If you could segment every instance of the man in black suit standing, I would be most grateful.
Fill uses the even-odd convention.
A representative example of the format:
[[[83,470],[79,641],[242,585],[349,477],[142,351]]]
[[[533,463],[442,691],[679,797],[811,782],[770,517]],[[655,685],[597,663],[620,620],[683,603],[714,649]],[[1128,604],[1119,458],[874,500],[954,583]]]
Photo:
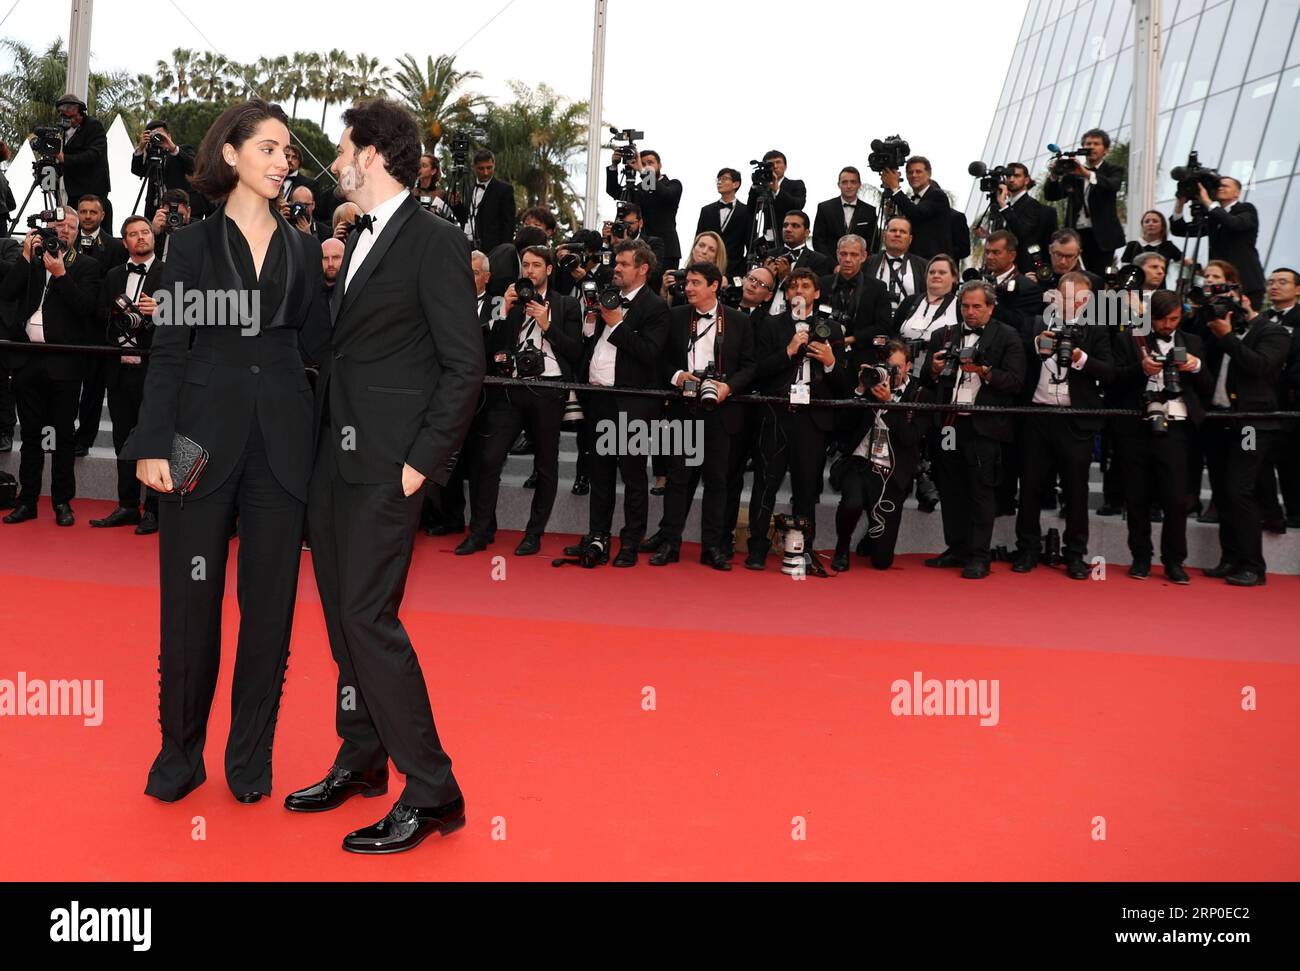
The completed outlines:
[[[1037,246],[1045,259],[1051,238],[1057,227],[1057,214],[1055,208],[1045,205],[1031,196],[1030,191],[1036,184],[1024,163],[1014,162],[1007,165],[1008,174],[1005,182],[998,187],[998,207],[994,214],[994,223],[1015,235],[1019,243],[1015,266],[1022,275],[1035,269],[1034,257],[1030,247]]]
[[[1251,203],[1240,201],[1241,183],[1233,177],[1223,176],[1212,201],[1204,186],[1197,184],[1198,198],[1193,201],[1193,218],[1190,222],[1182,217],[1187,201],[1180,195],[1176,202],[1174,218],[1170,221],[1170,233],[1184,237],[1196,235],[1198,224],[1208,240],[1208,259],[1230,262],[1237,269],[1243,294],[1248,297],[1253,308],[1262,308],[1265,289],[1264,274],[1256,243],[1259,227],[1258,211]]]
[[[644,224],[645,235],[662,239],[664,250],[660,271],[677,268],[682,254],[676,224],[677,213],[683,191],[681,181],[662,176],[660,155],[655,151],[644,149],[639,152],[638,180],[627,201],[635,202],[640,208]],[[612,199],[623,199],[622,190],[619,183],[619,157],[616,153],[615,160],[606,170],[606,192]]]
[[[77,206],[79,229],[74,245],[81,254],[93,257],[102,277],[110,268],[122,265],[127,259],[126,249],[121,240],[112,236],[103,225],[103,203],[97,196],[83,195]],[[82,387],[78,412],[78,423],[74,452],[77,457],[86,456],[98,433],[105,396],[105,374],[109,363],[108,356],[97,356],[90,357],[86,366],[86,377]],[[97,328],[90,336],[92,344],[104,343],[104,330]]]
[[[516,216],[516,205],[513,187],[510,183],[494,178],[495,157],[489,149],[479,149],[473,159],[475,182],[471,190],[471,197],[467,202],[454,193],[450,202],[454,213],[462,225],[474,248],[490,253],[493,248],[510,241],[514,236]]]
[[[110,229],[104,225],[104,201],[93,195],[83,195],[77,206],[79,229],[74,245],[82,254],[92,256],[98,264],[101,273],[106,273],[109,268],[124,263],[127,257],[127,252],[122,240],[112,235]]]
[[[877,215],[874,206],[858,198],[861,187],[861,177],[858,169],[847,165],[839,174],[840,196],[819,203],[816,212],[813,235],[813,244],[816,250],[825,254],[835,253],[841,236],[856,235],[864,239],[869,247],[872,239],[876,234]]]
[[[828,253],[823,253],[814,249],[809,243],[810,223],[807,213],[800,210],[792,210],[784,215],[782,226],[782,238],[786,248],[779,254],[788,260],[791,269],[807,268],[819,277],[830,273],[834,267],[833,249]]]
[[[172,139],[164,120],[152,120],[147,124],[136,145],[131,164],[132,174],[143,179],[150,174],[150,162],[155,160],[154,165],[155,180],[146,192],[144,211],[145,218],[151,220],[158,206],[161,193],[172,188],[191,192],[189,177],[194,171],[196,151],[193,146],[177,146]],[[304,184],[309,184],[310,180],[299,175]]]
[[[806,184],[801,180],[789,179],[785,177],[787,162],[783,153],[777,150],[771,150],[763,155],[762,161],[772,163],[772,178],[767,187],[772,195],[773,224],[762,229],[778,232],[787,212],[804,209],[807,197]],[[757,205],[758,187],[751,185],[747,202],[748,209],[757,216]]]
[[[893,204],[896,212],[909,220],[912,234],[911,252],[925,261],[941,253],[949,253],[953,248],[953,226],[949,200],[939,185],[931,180],[931,164],[924,156],[914,156],[907,160],[905,167],[909,190],[901,190],[899,172],[895,169],[884,168],[881,173],[883,192]]]
[[[735,198],[741,183],[741,172],[732,168],[722,168],[717,174],[717,186],[720,200],[702,207],[697,224],[696,235],[706,231],[717,232],[722,237],[728,256],[728,276],[743,275],[746,265],[746,254],[753,227],[753,216],[751,210]]]
[[[963,578],[982,579],[990,572],[990,546],[996,510],[996,489],[1002,476],[1002,452],[1004,444],[1014,440],[1011,414],[945,412],[933,441],[934,464],[940,496],[946,550],[925,562],[926,567],[963,568]],[[938,402],[1009,406],[1015,404],[1024,384],[1025,354],[1022,336],[1016,330],[992,317],[997,298],[995,286],[983,280],[965,283],[959,292],[963,324],[944,328],[932,336],[922,382],[937,389]]]
[[[890,218],[885,229],[882,249],[868,258],[865,265],[865,274],[885,285],[892,309],[896,310],[907,298],[919,293],[924,294],[926,287],[927,261],[912,253],[913,240],[912,223],[906,216],[896,216]]]
[[[855,373],[859,363],[876,363],[892,328],[893,314],[888,292],[884,284],[868,275],[863,268],[866,261],[866,241],[861,235],[849,234],[839,240],[836,249],[837,263],[835,271],[822,277],[819,282],[822,302],[830,305],[841,321],[846,334],[846,343],[851,347],[850,370]],[[856,427],[856,418],[845,411],[846,431],[851,421]]]
[[[1286,368],[1280,392],[1283,411],[1300,411],[1300,302],[1296,299],[1300,293],[1300,272],[1287,267],[1279,267],[1272,272],[1268,280],[1269,309],[1264,316],[1287,329],[1291,339]],[[1300,422],[1289,420],[1284,423],[1275,462],[1285,508],[1285,525],[1289,528],[1300,528]],[[1273,490],[1273,477],[1271,471],[1267,476],[1267,489]]]
[[[1017,236],[1009,230],[997,230],[987,237],[984,248],[984,273],[997,289],[997,302],[993,318],[1001,320],[1022,333],[1028,332],[1040,317],[1044,306],[1044,296],[1038,284],[1019,270],[1018,255],[1022,245]]]
[[[454,226],[421,208],[408,189],[415,179],[420,151],[419,130],[410,113],[393,102],[374,98],[345,110],[338,156],[332,168],[346,197],[361,208],[331,305],[332,337],[316,386],[318,448],[307,503],[313,561],[332,652],[339,668],[336,726],[344,742],[326,779],[286,798],[286,808],[305,812],[332,809],[354,794],[379,795],[386,791],[388,758],[406,777],[406,789],[386,817],[344,838],[343,849],[364,854],[409,850],[435,831],[445,835],[465,825],[464,800],[436,731],[420,663],[398,616],[421,508],[419,494],[426,481],[445,483],[472,416],[485,370],[468,242]]]
[[[1089,152],[1082,162],[1078,156],[1068,163],[1064,174],[1051,170],[1044,188],[1044,196],[1048,201],[1067,200],[1066,226],[1077,231],[1081,239],[1083,265],[1093,274],[1104,274],[1111,267],[1115,250],[1125,243],[1125,234],[1117,213],[1117,198],[1126,174],[1119,166],[1104,160],[1110,146],[1110,136],[1102,129],[1093,129],[1083,133],[1080,146]]]
[[[70,92],[58,100],[56,105],[67,126],[63,139],[63,147],[56,159],[63,165],[63,183],[68,205],[76,206],[82,195],[91,194],[103,199],[104,217],[110,227],[114,223],[110,196],[110,176],[107,154],[106,132],[103,125],[98,119],[88,116],[86,104]]]
[[[8,352],[8,365],[12,372],[22,443],[19,471],[20,490],[17,507],[3,519],[6,524],[20,523],[36,517],[46,450],[51,450],[51,499],[57,526],[73,526],[75,519],[70,503],[75,495],[74,423],[77,415],[79,391],[88,367],[84,355],[46,352]],[[24,241],[22,255],[0,284],[0,302],[9,302],[14,312],[5,335],[9,340],[54,344],[87,344],[101,273],[93,257],[81,255],[72,245],[79,227],[76,213],[69,209],[56,230],[63,249],[58,256],[42,247],[38,230],[31,230]]]

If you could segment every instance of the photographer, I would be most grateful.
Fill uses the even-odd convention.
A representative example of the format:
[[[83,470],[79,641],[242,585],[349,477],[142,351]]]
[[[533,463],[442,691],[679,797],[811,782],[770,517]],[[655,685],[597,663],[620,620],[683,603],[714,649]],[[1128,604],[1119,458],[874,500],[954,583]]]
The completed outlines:
[[[107,157],[107,142],[104,126],[99,120],[88,116],[86,104],[70,92],[55,102],[61,116],[60,123],[64,128],[62,148],[55,158],[64,167],[62,172],[65,194],[69,204],[75,206],[83,195],[92,194],[103,200],[105,220],[113,226],[110,192],[110,175]]]
[[[913,242],[912,225],[909,219],[903,216],[894,216],[888,220],[884,235],[882,250],[870,256],[866,263],[866,274],[882,282],[886,286],[893,313],[907,298],[914,296],[924,288],[927,261],[910,252]]]
[[[941,253],[930,261],[925,272],[925,291],[908,298],[901,304],[892,322],[890,333],[910,349],[909,359],[919,372],[926,362],[928,345],[932,336],[942,328],[960,325],[960,305],[957,299],[958,275],[955,260]]]
[[[75,494],[74,425],[78,408],[78,394],[89,365],[82,354],[35,352],[12,352],[10,358],[22,443],[19,471],[20,492],[17,507],[2,520],[7,524],[19,523],[36,518],[48,431],[53,430],[51,469],[51,498],[57,526],[72,526],[75,521],[70,503]],[[80,254],[72,245],[79,227],[76,212],[65,208],[65,218],[59,223],[30,231],[24,240],[22,254],[0,284],[0,302],[10,303],[14,314],[4,335],[9,340],[56,344],[87,344],[91,338],[89,327],[101,274],[94,258]]]
[[[1022,458],[1020,505],[1016,519],[1017,553],[1012,569],[1019,574],[1034,570],[1042,550],[1041,514],[1042,496],[1053,488],[1058,468],[1063,482],[1063,552],[1068,578],[1082,581],[1090,574],[1087,566],[1089,475],[1094,441],[1104,422],[1100,417],[1072,415],[1065,417],[1036,414],[1025,416],[1020,447]],[[1102,386],[1112,380],[1113,371],[1110,336],[1107,328],[1094,324],[1088,303],[1095,297],[1086,275],[1072,271],[1062,277],[1056,290],[1051,291],[1045,314],[1024,332],[1026,355],[1033,387],[1030,400],[1034,405],[1052,408],[1100,409],[1104,404]]]
[[[851,347],[854,359],[850,366],[860,363],[874,363],[891,329],[892,307],[884,284],[866,274],[863,268],[866,261],[866,240],[860,236],[849,234],[838,240],[836,248],[837,262],[835,272],[821,277],[818,284],[824,301],[830,304],[834,316],[846,333],[846,345]]]
[[[997,288],[997,304],[993,316],[1023,333],[1027,332],[1041,315],[1045,298],[1041,289],[1034,279],[1019,271],[1018,253],[1020,248],[1020,240],[1010,230],[999,230],[986,237],[983,256],[985,277]]]
[[[676,268],[681,260],[680,243],[676,226],[677,213],[683,190],[680,180],[666,178],[662,175],[660,155],[655,151],[642,149],[636,160],[629,162],[637,175],[637,184],[631,193],[630,200],[638,205],[643,218],[645,235],[661,239],[663,249],[660,270]],[[622,158],[616,148],[613,160],[606,171],[606,192],[613,199],[622,199],[618,176]]]
[[[940,495],[946,550],[925,562],[926,567],[961,568],[964,579],[983,579],[990,571],[990,545],[996,509],[996,489],[1002,477],[1002,445],[1013,440],[1013,419],[1009,414],[946,412],[934,440],[932,459]],[[935,389],[937,402],[1013,406],[1024,385],[1025,355],[1022,337],[1014,328],[992,318],[997,299],[995,286],[984,281],[972,281],[962,285],[958,296],[963,324],[959,327],[948,327],[932,336],[928,350],[930,360],[921,377],[922,383]]]
[[[1146,251],[1136,255],[1133,264],[1141,270],[1143,275],[1141,283],[1135,293],[1140,296],[1150,294],[1158,290],[1165,289],[1167,265],[1168,261],[1164,255],[1158,252]]]
[[[875,207],[859,198],[861,186],[861,176],[857,167],[847,166],[839,172],[840,196],[822,202],[817,206],[813,236],[814,249],[827,254],[834,252],[840,239],[848,235],[855,235],[864,239],[864,246],[876,233],[877,215]]]
[[[1242,291],[1255,309],[1262,306],[1265,286],[1263,269],[1256,245],[1259,228],[1259,215],[1252,204],[1240,201],[1241,183],[1233,177],[1223,176],[1212,201],[1203,184],[1196,184],[1197,197],[1192,201],[1193,217],[1190,221],[1182,216],[1188,201],[1181,193],[1176,201],[1175,214],[1169,229],[1175,235],[1186,237],[1198,235],[1198,228],[1207,238],[1209,259],[1230,262],[1240,272]]]
[[[784,215],[793,210],[802,210],[806,204],[807,192],[804,181],[785,178],[787,162],[783,153],[777,150],[770,150],[762,156],[762,162],[771,164],[772,177],[766,186],[772,195],[773,228],[784,225]],[[756,207],[759,187],[751,184],[747,202],[747,206],[752,213],[757,211]]]
[[[1043,253],[1048,249],[1052,235],[1057,230],[1057,213],[1053,207],[1047,206],[1032,197],[1028,191],[1036,184],[1023,162],[1008,163],[1006,180],[998,187],[996,219],[1001,228],[1013,234],[1020,243],[1016,257],[1016,267],[1022,275],[1034,270],[1033,254],[1029,252],[1029,246],[1038,246]]]
[[[99,291],[96,326],[105,336],[109,345],[146,351],[150,347],[156,303],[151,295],[161,284],[162,263],[154,257],[155,240],[150,223],[143,216],[129,216],[122,226],[128,255],[125,262],[108,268]],[[147,357],[140,354],[106,357],[105,379],[115,452],[119,455],[138,419],[147,367]],[[151,490],[146,490],[143,516],[141,512],[141,484],[137,478],[135,460],[118,460],[117,481],[118,505],[107,517],[90,520],[91,527],[108,528],[133,525],[138,536],[157,532],[158,496]]]
[[[656,292],[661,288],[665,265],[665,242],[661,238],[646,234],[642,210],[637,203],[620,203],[621,218],[615,221],[606,221],[603,225],[602,230],[605,246],[612,250],[616,248],[619,243],[644,241],[656,259],[649,278],[650,284]]]
[[[853,534],[865,510],[869,521],[860,547],[876,570],[888,570],[893,562],[903,505],[919,463],[928,416],[907,410],[873,408],[854,413],[857,426],[844,456],[831,471],[832,486],[838,481],[841,498],[836,511],[837,542],[831,567],[837,572],[846,572],[850,565],[849,552]],[[882,402],[923,402],[931,400],[931,392],[911,377],[911,360],[907,345],[891,340],[883,349],[880,366],[861,364],[855,397]]]
[[[1207,422],[1203,436],[1215,501],[1218,506],[1221,553],[1221,563],[1205,571],[1205,576],[1224,579],[1233,586],[1259,586],[1265,583],[1258,481],[1278,446],[1282,419],[1260,418],[1246,423],[1228,420]],[[1232,292],[1210,298],[1205,364],[1214,380],[1210,406],[1213,411],[1269,412],[1279,410],[1278,388],[1288,355],[1291,338],[1284,327],[1256,314],[1249,301]]]
[[[109,267],[118,265],[126,260],[127,252],[122,240],[112,236],[103,226],[104,212],[103,201],[92,195],[84,195],[76,206],[79,223],[78,235],[73,245],[82,253],[94,257],[102,272],[106,272]]]
[[[556,266],[551,285],[560,293],[581,298],[583,282],[594,278],[601,266],[602,237],[593,230],[579,229],[556,247]]]
[[[1127,334],[1116,339],[1113,381],[1108,390],[1109,406],[1145,412],[1144,418],[1127,417],[1114,420],[1115,437],[1125,475],[1124,489],[1129,549],[1133,560],[1128,574],[1137,580],[1149,577],[1153,555],[1151,512],[1154,499],[1162,511],[1161,559],[1167,580],[1181,585],[1190,582],[1183,565],[1187,555],[1186,537],[1188,456],[1194,429],[1202,421],[1205,411],[1203,402],[1213,391],[1210,373],[1203,363],[1203,347],[1200,339],[1179,329],[1183,307],[1177,295],[1169,291],[1157,291],[1150,296],[1149,311],[1152,332],[1147,335]]]
[[[953,242],[953,227],[949,200],[938,184],[931,181],[931,163],[923,156],[911,156],[905,166],[910,191],[901,190],[898,169],[886,168],[881,171],[883,194],[895,207],[895,211],[909,220],[912,235],[911,252],[924,260],[951,250]]]
[[[1049,261],[1046,274],[1038,267],[1026,275],[1042,288],[1044,296],[1056,287],[1061,277],[1070,272],[1083,272],[1088,277],[1094,293],[1104,289],[1104,279],[1084,266],[1082,259],[1083,248],[1082,239],[1079,233],[1071,229],[1061,229],[1053,233],[1048,251]]]
[[[346,240],[356,220],[361,214],[359,207],[353,202],[343,202],[335,210],[331,218],[333,238],[342,241]]]
[[[128,258],[123,242],[107,233],[102,227],[103,211],[102,202],[96,196],[86,195],[81,198],[77,208],[79,226],[78,235],[73,245],[81,254],[93,257],[102,276],[110,268],[121,264]],[[91,356],[88,361],[79,403],[77,433],[74,449],[77,458],[88,455],[98,433],[105,397],[105,372],[108,362],[105,357]],[[92,335],[94,344],[102,343],[103,333],[102,328]]]
[[[782,238],[785,245],[784,251],[779,254],[788,257],[791,269],[806,268],[820,276],[830,273],[835,265],[830,256],[816,251],[809,243],[810,222],[807,214],[801,210],[792,210],[783,216],[782,227]]]
[[[720,292],[727,289],[727,279],[726,275],[728,256],[725,246],[719,234],[709,231],[699,233],[693,242],[686,265],[703,262],[715,265],[718,269],[721,276],[719,283]],[[660,294],[672,309],[687,302],[685,287],[686,269],[676,269],[665,272]]]
[[[179,189],[165,192],[151,222],[152,229],[157,239],[156,244],[161,243],[159,258],[165,262],[172,231],[189,224],[191,217],[190,199],[188,193]]]
[[[723,168],[717,173],[716,184],[720,199],[701,208],[696,230],[697,235],[707,231],[717,232],[724,242],[728,256],[728,265],[725,272],[728,276],[738,276],[745,272],[746,254],[752,230],[753,212],[744,204],[737,201],[736,196],[742,181],[741,173],[733,168]]]
[[[1300,288],[1300,273],[1291,268],[1279,267],[1272,272],[1268,280],[1269,309],[1263,316],[1285,328],[1291,337],[1288,361],[1280,392],[1283,410],[1300,411],[1300,303],[1297,299]],[[1293,419],[1285,422],[1280,435],[1282,442],[1277,450],[1275,465],[1285,506],[1284,527],[1300,529],[1300,423]],[[1273,484],[1273,475],[1271,471],[1266,474],[1266,490],[1276,493]]]
[[[1092,129],[1083,134],[1080,148],[1086,152],[1084,157],[1061,158],[1052,165],[1044,189],[1044,198],[1050,201],[1067,200],[1066,226],[1078,232],[1081,242],[1081,254],[1085,266],[1094,273],[1103,273],[1111,267],[1115,250],[1124,244],[1125,235],[1117,213],[1117,198],[1125,177],[1125,171],[1118,166],[1104,160],[1110,146],[1110,137],[1104,130]]]
[[[684,528],[701,478],[704,484],[702,505],[700,562],[722,572],[730,569],[729,538],[736,524],[727,520],[729,484],[744,473],[738,461],[742,450],[731,446],[742,439],[745,408],[728,400],[734,395],[744,393],[753,377],[754,351],[751,321],[746,313],[726,307],[717,299],[724,276],[715,263],[702,261],[689,264],[685,272],[686,305],[672,309],[664,355],[664,372],[669,384],[682,391],[683,397],[669,399],[668,420],[682,422],[703,422],[702,463],[688,467],[684,454],[668,456],[668,480],[660,529],[641,548],[655,550],[649,564],[656,566],[678,561]]]
[[[830,410],[814,406],[814,400],[846,397],[850,390],[843,363],[843,329],[835,320],[815,314],[821,292],[817,276],[807,268],[791,269],[785,285],[788,310],[761,320],[755,337],[755,390],[761,394],[790,398],[789,406],[759,405],[758,455],[751,492],[747,569],[763,570],[770,545],[768,534],[777,494],[789,470],[792,512],[810,526],[805,535],[809,574],[827,576],[813,550],[817,505],[823,481],[828,436],[834,432],[834,415]]]
[[[1164,259],[1166,276],[1169,262],[1178,263],[1182,258],[1182,251],[1168,239],[1169,225],[1164,214],[1156,210],[1149,210],[1143,214],[1140,225],[1141,229],[1141,239],[1131,241],[1127,243],[1120,258],[1120,264],[1136,263],[1140,255],[1146,253],[1157,253]]]
[[[196,154],[195,148],[191,146],[177,146],[172,139],[164,120],[151,120],[147,125],[137,141],[131,163],[131,174],[144,179],[151,171],[150,160],[156,160],[156,182],[146,191],[144,213],[145,220],[152,220],[159,203],[159,196],[168,189],[189,191],[189,176],[193,173]]]
[[[516,205],[513,186],[508,182],[494,178],[495,157],[489,149],[481,149],[472,156],[475,179],[468,202],[454,193],[449,201],[456,217],[462,224],[466,234],[476,249],[489,253],[494,247],[510,242],[514,233],[516,217]]]
[[[316,221],[314,217],[316,202],[312,192],[307,186],[299,186],[291,192],[288,200],[280,203],[280,214],[296,229],[321,241],[332,238],[332,227]]]
[[[492,373],[537,382],[524,387],[512,386],[489,388],[483,432],[482,454],[468,535],[454,551],[460,556],[486,550],[495,521],[501,474],[512,446],[522,429],[527,429],[534,448],[537,479],[529,520],[514,555],[523,556],[537,554],[557,494],[559,439],[567,392],[545,386],[547,382],[572,381],[583,354],[580,306],[575,299],[551,291],[549,285],[554,266],[553,252],[546,246],[528,246],[521,255],[523,277],[504,292],[504,316],[494,321],[486,342]]]
[[[441,172],[440,163],[435,154],[425,153],[420,156],[417,178],[412,190],[412,194],[422,207],[450,221],[455,221],[455,216],[445,199],[446,191],[439,186]]]

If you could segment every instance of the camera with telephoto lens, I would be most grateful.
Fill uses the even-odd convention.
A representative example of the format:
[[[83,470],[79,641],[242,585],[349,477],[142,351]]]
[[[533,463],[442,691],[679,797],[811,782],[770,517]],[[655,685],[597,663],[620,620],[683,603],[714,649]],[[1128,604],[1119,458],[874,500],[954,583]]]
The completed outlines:
[[[1054,357],[1063,381],[1065,372],[1069,369],[1072,363],[1074,349],[1082,344],[1083,334],[1080,328],[1071,326],[1064,326],[1055,330],[1046,330],[1039,334],[1036,340],[1036,346],[1040,353],[1046,352]]]
[[[544,373],[544,357],[540,347],[528,341],[524,341],[516,349],[513,356],[515,369],[519,378],[538,378]]]
[[[1027,252],[1033,263],[1033,272],[1040,286],[1044,292],[1055,288],[1057,278],[1047,254],[1043,252],[1042,247],[1037,244],[1032,244],[1027,247]]]
[[[605,286],[599,291],[598,300],[601,307],[609,310],[613,310],[621,308],[625,309],[631,304],[623,296],[620,288],[616,285],[611,284]]]
[[[1005,184],[1008,173],[1005,166],[999,165],[990,168],[986,163],[977,160],[968,165],[968,173],[972,176],[980,179],[979,186],[980,192],[989,195],[994,195],[1000,185]]]
[[[514,287],[518,305],[523,305],[536,300],[538,295],[537,288],[529,278],[520,278],[515,282]]]
[[[670,280],[667,290],[669,296],[675,300],[680,301],[685,299],[685,291],[686,275],[684,270],[678,269],[666,270],[664,275],[666,280]]]
[[[139,331],[151,318],[141,310],[124,294],[119,294],[114,299],[110,312],[110,321],[117,330],[124,334]]]
[[[1075,161],[1079,158],[1088,158],[1089,150],[1085,148],[1079,148],[1067,151],[1058,149],[1049,161],[1049,171],[1052,176],[1059,178],[1078,174],[1075,167]]]
[[[593,568],[601,564],[607,554],[608,542],[604,536],[592,536],[585,539],[580,545],[578,559],[581,566],[588,569]]]
[[[902,170],[905,166],[907,158],[911,153],[910,145],[898,135],[894,134],[884,139],[873,139],[870,144],[871,150],[868,156],[868,165],[875,173],[880,173],[886,169]]]
[[[894,388],[901,373],[901,368],[895,366],[864,364],[859,367],[859,382],[867,392],[879,384],[885,383],[890,389]]]
[[[796,355],[796,360],[806,356],[810,344],[817,342],[829,343],[834,332],[829,306],[821,305],[817,310],[807,321],[808,329],[808,342],[800,346]]]
[[[63,206],[29,215],[27,222],[28,228],[37,230],[38,235],[33,245],[33,257],[39,257],[44,251],[58,257],[67,248],[58,234],[57,226],[65,221],[67,211]]]
[[[1188,353],[1186,347],[1172,347],[1169,352],[1163,355],[1153,354],[1150,359],[1162,367],[1163,391],[1148,394],[1148,400],[1167,401],[1180,397],[1182,392],[1179,366],[1188,363]]]
[[[1222,176],[1215,170],[1200,165],[1197,151],[1193,150],[1189,154],[1186,165],[1172,168],[1169,175],[1177,182],[1176,197],[1188,201],[1199,200],[1199,188],[1204,187],[1212,200],[1220,185]]]
[[[705,383],[724,380],[716,368],[715,364],[711,363],[705,369],[688,372],[685,377],[682,389],[683,398],[694,400],[702,411],[712,411],[718,403],[719,394],[715,385]]]
[[[744,277],[734,275],[731,279],[731,285],[724,288],[720,291],[718,298],[723,305],[732,309],[740,309],[744,299]]]

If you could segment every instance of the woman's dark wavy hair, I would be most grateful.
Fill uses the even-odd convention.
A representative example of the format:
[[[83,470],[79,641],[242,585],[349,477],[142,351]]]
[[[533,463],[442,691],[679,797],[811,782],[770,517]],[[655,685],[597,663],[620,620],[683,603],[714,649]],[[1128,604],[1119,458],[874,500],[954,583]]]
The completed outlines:
[[[269,119],[277,120],[288,126],[289,120],[279,105],[268,103],[260,99],[253,99],[232,106],[223,111],[206,133],[198,149],[194,174],[190,181],[194,188],[215,202],[225,199],[237,185],[238,179],[234,168],[225,161],[222,155],[223,145],[229,143],[238,150],[254,134],[261,123]]]
[[[380,97],[357,103],[343,113],[343,125],[351,128],[351,142],[357,148],[374,146],[383,159],[388,173],[403,186],[413,185],[418,173],[421,144],[416,121],[409,111],[392,101]]]

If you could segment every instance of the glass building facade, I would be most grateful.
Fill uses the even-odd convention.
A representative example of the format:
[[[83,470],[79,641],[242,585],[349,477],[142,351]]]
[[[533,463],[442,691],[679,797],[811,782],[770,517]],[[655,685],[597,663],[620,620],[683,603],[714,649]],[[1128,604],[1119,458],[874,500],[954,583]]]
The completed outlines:
[[[1258,248],[1266,270],[1300,263],[1300,15],[1300,0],[1163,0],[1160,68],[1156,208],[1168,214],[1173,212],[1175,187],[1169,169],[1185,163],[1189,150],[1197,149],[1201,163],[1243,182],[1243,199],[1256,205],[1260,219]],[[1080,133],[1095,126],[1109,131],[1113,143],[1129,141],[1134,60],[1132,0],[1030,0],[981,158],[991,163],[1024,162],[1041,185],[1048,158],[1047,143],[1076,148]],[[985,198],[975,191],[966,210],[971,223],[982,212]]]

